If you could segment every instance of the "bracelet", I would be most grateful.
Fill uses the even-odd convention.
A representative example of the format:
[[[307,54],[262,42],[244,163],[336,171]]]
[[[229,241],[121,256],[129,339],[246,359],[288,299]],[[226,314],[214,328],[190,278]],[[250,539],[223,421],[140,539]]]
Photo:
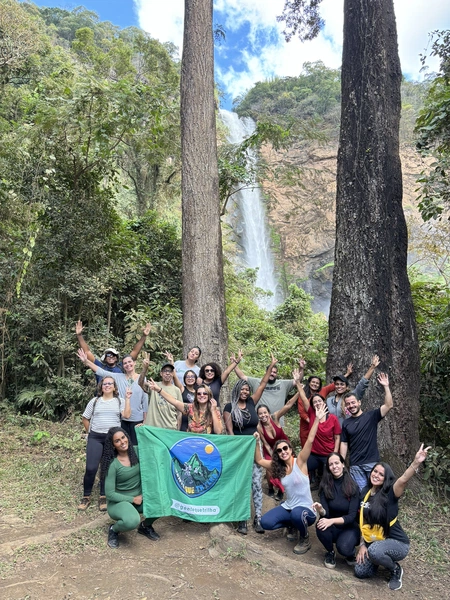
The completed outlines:
[[[159,395],[162,391],[162,387],[160,387],[160,391],[159,389],[158,393]]]

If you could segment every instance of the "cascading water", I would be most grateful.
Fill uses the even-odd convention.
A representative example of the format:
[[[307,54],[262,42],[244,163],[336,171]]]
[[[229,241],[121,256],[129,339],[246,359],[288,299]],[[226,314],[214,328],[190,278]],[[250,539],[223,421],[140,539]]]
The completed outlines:
[[[258,268],[256,286],[264,290],[272,292],[273,296],[261,297],[258,303],[263,309],[272,310],[283,301],[282,291],[275,272],[273,256],[270,245],[270,234],[266,219],[265,208],[259,188],[239,190],[233,197],[238,206],[243,221],[241,229],[240,238],[243,251],[243,261],[248,268]],[[220,114],[222,120],[228,130],[228,141],[233,144],[239,144],[254,132],[255,124],[251,118],[240,118],[237,114],[221,109]],[[252,153],[251,160],[256,161],[256,156]]]

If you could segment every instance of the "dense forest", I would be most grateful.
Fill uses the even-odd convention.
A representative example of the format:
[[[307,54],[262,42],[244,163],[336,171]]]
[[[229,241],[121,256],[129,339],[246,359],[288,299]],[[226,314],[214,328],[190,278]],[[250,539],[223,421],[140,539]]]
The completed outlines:
[[[87,341],[97,354],[107,345],[130,350],[148,320],[153,325],[147,343],[156,371],[165,349],[182,354],[181,261],[180,67],[172,45],[162,44],[136,28],[120,29],[85,9],[39,8],[30,3],[2,0],[0,7],[0,196],[1,400],[50,419],[62,419],[85,404],[89,379],[75,359],[74,323],[82,319]],[[271,314],[257,307],[254,271],[234,272],[234,243],[223,225],[227,312],[230,352],[242,347],[249,367],[256,373],[264,370],[270,350],[276,352],[282,376],[289,376],[289,370],[299,353],[306,357],[309,372],[324,375],[327,347],[327,321],[323,315],[312,313],[309,296],[296,286],[289,286],[286,301]],[[421,346],[421,436],[438,448],[426,472],[442,484],[450,464],[449,410],[450,406],[450,329],[448,244],[436,242],[444,229],[434,220],[428,251],[440,268],[431,276],[416,269],[410,273]],[[257,120],[260,128],[251,145],[266,142],[337,138],[340,101],[340,73],[319,63],[307,63],[299,76],[258,83],[235,103],[237,112]],[[439,131],[434,139],[427,115],[448,90],[446,71],[420,84],[403,81],[402,141],[421,140],[421,152],[442,147]],[[233,149],[222,143],[219,155],[222,200],[226,199],[244,171],[246,146]],[[424,128],[414,133],[417,117]],[[448,159],[448,142],[442,153]]]

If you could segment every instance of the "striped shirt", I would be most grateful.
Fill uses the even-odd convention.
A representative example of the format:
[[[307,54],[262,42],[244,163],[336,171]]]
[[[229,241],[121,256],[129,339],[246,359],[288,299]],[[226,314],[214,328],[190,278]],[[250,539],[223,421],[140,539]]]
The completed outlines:
[[[125,401],[116,397],[109,400],[104,400],[102,396],[91,400],[90,400],[82,416],[90,421],[89,431],[93,431],[99,433],[107,433],[111,427],[120,427],[121,423],[121,414],[125,406]]]

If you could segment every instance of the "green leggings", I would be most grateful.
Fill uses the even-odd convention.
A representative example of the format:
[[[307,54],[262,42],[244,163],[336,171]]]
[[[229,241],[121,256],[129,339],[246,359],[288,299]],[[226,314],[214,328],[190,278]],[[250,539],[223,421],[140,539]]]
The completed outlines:
[[[117,522],[111,527],[116,533],[129,531],[138,527],[140,523],[140,515],[142,514],[143,506],[142,505],[136,505],[126,501],[116,503],[112,502],[108,502],[107,508],[109,516]],[[146,526],[151,526],[156,519],[154,518],[149,518],[144,520],[143,524]]]

